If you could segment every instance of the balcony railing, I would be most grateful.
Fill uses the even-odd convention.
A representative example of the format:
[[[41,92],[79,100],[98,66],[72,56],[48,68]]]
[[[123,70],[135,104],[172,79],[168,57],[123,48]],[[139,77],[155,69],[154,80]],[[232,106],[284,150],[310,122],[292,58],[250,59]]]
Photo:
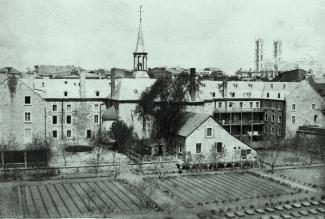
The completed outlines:
[[[222,125],[253,125],[251,124],[256,125],[264,125],[265,123],[265,121],[263,120],[253,120],[253,122],[250,120],[241,120],[243,121],[237,120],[221,120],[220,123]]]
[[[219,112],[223,113],[228,112],[228,113],[237,112],[263,112],[267,109],[263,108],[240,108],[229,107],[225,108],[216,108],[214,109],[214,113],[219,113]]]

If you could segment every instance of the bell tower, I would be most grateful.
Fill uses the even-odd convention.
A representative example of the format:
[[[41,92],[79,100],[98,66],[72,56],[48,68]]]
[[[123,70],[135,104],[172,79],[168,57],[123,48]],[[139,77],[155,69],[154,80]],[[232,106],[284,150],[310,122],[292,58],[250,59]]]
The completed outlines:
[[[139,12],[140,14],[140,21],[138,33],[137,42],[135,50],[133,54],[134,58],[134,71],[147,71],[147,53],[145,49],[144,42],[142,27],[142,6],[141,4]]]

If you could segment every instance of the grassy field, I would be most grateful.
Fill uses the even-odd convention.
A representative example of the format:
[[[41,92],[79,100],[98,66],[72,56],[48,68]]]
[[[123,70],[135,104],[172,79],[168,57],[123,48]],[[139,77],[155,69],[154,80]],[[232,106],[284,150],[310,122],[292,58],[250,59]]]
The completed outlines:
[[[184,204],[184,207],[190,207],[199,203],[203,203],[217,201],[243,199],[261,197],[265,195],[278,195],[289,194],[296,191],[286,186],[258,177],[248,174],[230,173],[232,174],[204,175],[177,177],[170,177],[158,180],[156,184],[161,191],[167,193],[174,198],[181,200],[180,202]]]
[[[299,168],[295,169],[286,169],[278,170],[277,169],[276,174],[288,177],[293,180],[303,183],[309,184],[316,185],[320,187],[324,187],[325,185],[325,170],[324,166],[320,166],[322,167]]]
[[[19,206],[18,187],[17,185],[13,185],[9,183],[1,183],[0,186],[0,218],[17,217],[21,214]]]
[[[105,216],[117,213],[124,213],[140,211],[148,208],[135,190],[126,183],[119,181],[113,181],[97,179],[98,180],[59,182],[49,182],[45,183],[41,182],[37,183],[27,183],[20,186],[21,199],[23,215],[26,217],[76,217],[94,215],[100,215]]]

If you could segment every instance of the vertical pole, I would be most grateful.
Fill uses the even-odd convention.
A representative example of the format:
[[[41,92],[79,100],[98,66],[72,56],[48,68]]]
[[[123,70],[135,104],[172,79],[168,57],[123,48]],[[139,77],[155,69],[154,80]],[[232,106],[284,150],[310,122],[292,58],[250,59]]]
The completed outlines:
[[[63,100],[61,103],[61,139],[62,141],[64,137],[63,128],[64,114]]]
[[[27,168],[27,151],[24,151],[24,167]]]
[[[3,170],[5,167],[4,153],[4,151],[1,151],[1,155],[2,165]]]
[[[243,117],[242,114],[242,110],[241,108],[240,121],[240,140],[242,140],[242,121]]]
[[[253,140],[253,112],[252,110],[251,117],[251,133],[250,142],[254,141]]]
[[[44,107],[44,136],[46,140],[47,135],[47,131],[46,122],[46,107]]]

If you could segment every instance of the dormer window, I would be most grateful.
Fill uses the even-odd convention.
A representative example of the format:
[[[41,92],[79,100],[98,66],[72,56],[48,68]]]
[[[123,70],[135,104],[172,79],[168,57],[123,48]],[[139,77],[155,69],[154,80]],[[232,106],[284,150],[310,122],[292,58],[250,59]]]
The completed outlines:
[[[239,86],[237,84],[233,84],[234,88],[235,87]]]
[[[137,89],[134,89],[134,93],[138,93]]]
[[[68,92],[66,91],[64,91],[64,96],[67,97],[68,96]]]
[[[63,82],[66,84],[69,82],[65,81]]]
[[[279,94],[281,93],[278,93],[278,97],[279,99],[281,95]]]
[[[235,97],[235,92],[230,92],[231,97]]]
[[[215,97],[215,92],[213,92],[212,95],[212,97]]]
[[[248,87],[252,88],[254,86],[252,84],[248,84]]]
[[[42,83],[42,87],[45,87],[45,83],[43,81]]]
[[[267,91],[266,97],[269,98],[269,93]]]
[[[101,94],[99,93],[101,92],[97,91],[95,92],[96,96],[99,96]]]

